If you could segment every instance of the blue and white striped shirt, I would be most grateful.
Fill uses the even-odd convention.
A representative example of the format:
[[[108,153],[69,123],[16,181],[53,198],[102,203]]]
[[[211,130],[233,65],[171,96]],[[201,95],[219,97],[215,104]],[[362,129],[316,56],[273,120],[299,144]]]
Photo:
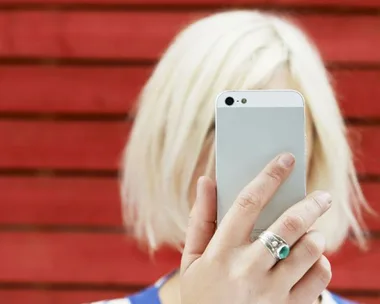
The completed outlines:
[[[96,302],[91,303],[93,304],[161,304],[159,297],[159,290],[168,279],[170,278],[172,274],[169,274],[158,281],[153,285],[131,296],[123,298],[111,300],[107,300]],[[355,303],[344,299],[338,296],[327,291],[324,291],[321,296],[322,296],[321,304],[355,304]]]

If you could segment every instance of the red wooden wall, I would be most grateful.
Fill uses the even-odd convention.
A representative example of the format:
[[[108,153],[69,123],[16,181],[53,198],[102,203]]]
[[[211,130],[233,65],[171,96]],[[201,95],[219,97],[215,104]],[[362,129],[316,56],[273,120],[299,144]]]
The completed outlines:
[[[317,43],[335,79],[342,106],[353,135],[358,158],[357,162],[364,191],[373,207],[380,212],[380,0],[104,0],[0,0],[0,303],[75,303],[124,295],[145,286],[176,265],[179,255],[169,252],[161,252],[152,263],[123,232],[117,186],[117,170],[120,153],[132,122],[125,119],[137,94],[159,56],[175,33],[188,22],[213,11],[233,7],[259,7],[263,9],[291,11]],[[354,299],[359,299],[366,303],[380,303],[380,220],[367,217],[371,232],[369,252],[361,253],[348,243],[344,254],[333,257],[334,277],[330,288]]]

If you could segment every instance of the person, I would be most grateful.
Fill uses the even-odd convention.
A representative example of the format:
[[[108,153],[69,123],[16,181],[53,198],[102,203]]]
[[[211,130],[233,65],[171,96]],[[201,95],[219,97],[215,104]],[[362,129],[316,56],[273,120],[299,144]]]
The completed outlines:
[[[360,247],[365,245],[360,218],[361,211],[366,205],[357,178],[343,120],[328,75],[318,51],[298,26],[283,17],[252,10],[240,10],[213,14],[195,22],[179,33],[162,57],[140,95],[134,124],[123,159],[121,190],[126,225],[132,225],[135,237],[146,243],[153,252],[165,244],[184,252],[180,269],[159,280],[155,285],[127,298],[96,303],[163,304],[206,304],[301,303],[311,304],[350,303],[326,290],[331,277],[330,265],[326,256],[338,250],[351,230]],[[215,224],[216,214],[214,147],[214,101],[219,92],[232,89],[294,89],[300,91],[306,99],[307,171],[308,196],[285,212],[266,232],[291,246],[288,258],[279,260],[269,252],[270,246],[261,238],[251,243],[248,237],[261,210],[290,173],[297,159],[285,151],[268,164],[242,191],[217,229]]]

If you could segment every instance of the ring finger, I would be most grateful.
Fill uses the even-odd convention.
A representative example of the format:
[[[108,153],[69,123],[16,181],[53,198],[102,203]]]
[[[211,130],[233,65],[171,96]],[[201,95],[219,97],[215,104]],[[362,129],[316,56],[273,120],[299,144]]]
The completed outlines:
[[[331,196],[325,192],[317,191],[309,195],[305,199],[289,208],[285,213],[268,228],[269,231],[283,238],[287,243],[291,247],[307,232],[317,219],[329,209],[331,205]],[[277,260],[270,254],[269,249],[265,247],[261,241],[255,241],[251,246],[251,250],[255,251],[264,258],[261,261],[263,267],[270,269],[276,264]]]
[[[290,303],[313,303],[318,297],[325,289],[328,285],[332,277],[330,264],[328,260],[325,256],[321,256],[321,257],[292,289],[290,292]]]
[[[305,275],[314,264],[322,255],[325,249],[325,239],[323,235],[319,232],[315,231],[311,231],[307,233],[295,244],[291,254],[289,257],[280,263],[277,264],[273,269],[274,272],[273,275],[284,284],[284,283],[288,285],[287,287],[290,289]],[[282,282],[284,277],[287,278],[286,282]]]

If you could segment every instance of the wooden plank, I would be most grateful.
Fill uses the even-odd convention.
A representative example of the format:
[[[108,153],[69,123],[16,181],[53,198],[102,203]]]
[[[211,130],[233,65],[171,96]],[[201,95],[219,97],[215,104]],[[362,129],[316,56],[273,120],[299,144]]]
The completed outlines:
[[[112,12],[32,11],[2,11],[0,15],[0,56],[23,57],[54,57],[77,58],[112,58],[156,60],[164,50],[175,34],[188,23],[206,14],[198,12],[180,12],[176,13],[162,12]],[[324,58],[330,62],[353,62],[367,63],[380,62],[380,53],[376,50],[380,43],[380,20],[377,16],[311,15],[296,15],[299,22],[314,39],[320,48]]]
[[[96,170],[109,169],[115,170],[119,168],[119,162],[122,150],[126,141],[130,124],[121,122],[51,121],[22,121],[0,120],[0,150],[2,154],[0,161],[0,168],[59,169],[92,169]],[[354,136],[354,147],[360,147],[358,166],[360,173],[380,174],[380,131],[380,127],[369,126],[367,127],[351,127],[351,132]]]
[[[380,70],[333,70],[331,74],[334,86],[337,92],[337,96],[344,114],[349,117],[355,118],[370,117],[380,117],[380,103],[374,101],[380,97]]]
[[[168,250],[164,251],[151,261],[148,254],[138,249],[134,241],[121,234],[114,234],[58,233],[24,233],[0,232],[0,282],[48,282],[52,283],[63,282],[73,283],[78,282],[83,282],[103,284],[126,284],[126,290],[128,285],[145,285],[153,283],[161,276],[179,265],[179,254]]]
[[[0,167],[7,168],[40,168],[47,169],[52,168],[71,169],[75,168],[88,169],[118,169],[122,151],[127,139],[130,123],[116,122],[73,122],[35,121],[30,122],[24,121],[10,121],[4,120],[0,122],[0,151],[2,151],[2,156],[0,159]]]
[[[92,67],[57,67],[45,66],[41,67],[31,66],[0,66],[0,111],[39,113],[111,113],[126,113],[130,111],[141,88],[151,72],[151,68],[137,67],[129,67],[125,68],[115,67],[100,68]]]
[[[349,133],[351,136],[352,141],[352,145],[355,150],[356,164],[358,172],[364,174],[364,173],[369,174],[375,175],[380,173],[380,128],[379,126],[356,126],[349,128]]]
[[[362,188],[365,196],[371,207],[376,213],[378,215],[374,215],[366,212],[363,213],[363,217],[367,227],[370,230],[375,230],[380,231],[380,190],[379,192],[380,187],[380,183],[372,182],[366,182],[362,183]]]
[[[368,54],[371,44],[376,45],[380,45],[380,39],[376,29],[380,29],[380,20],[378,17],[362,16],[358,15],[353,17],[355,25],[349,22],[353,16],[336,16],[330,17],[319,15],[309,16],[305,15],[298,18],[300,24],[311,37],[319,48],[324,59],[329,62],[378,62],[380,58],[380,54],[371,54],[366,58],[366,53]],[[355,31],[351,33],[339,30],[343,28],[351,31],[353,25],[357,27]],[[348,48],[352,48],[350,52],[347,52]],[[366,39],[375,39],[371,42]]]
[[[380,266],[380,240],[372,240],[369,244],[370,246],[368,251],[364,251],[360,250],[351,243],[346,243],[339,252],[329,257],[332,265],[333,277],[330,286],[331,289],[347,290],[376,290],[380,289],[380,282],[378,279],[378,270]]]
[[[0,181],[0,224],[15,225],[61,226],[65,225],[74,226],[105,227],[122,227],[121,212],[117,178],[113,178],[53,177],[9,177],[1,176]],[[374,210],[380,215],[380,183],[366,182],[363,186],[364,193]],[[380,231],[380,216],[375,217],[366,213],[365,220],[369,229]]]
[[[147,255],[138,250],[133,242],[122,235],[98,234],[22,233],[2,232],[0,236],[0,261],[0,282],[49,282],[53,283],[64,282],[81,282],[105,284],[111,283],[116,284],[149,284],[165,273],[179,266],[179,254],[168,250],[160,254],[154,262],[150,262]],[[350,244],[346,245],[341,253],[334,256],[332,260],[334,275],[331,287],[337,289],[365,289],[369,290],[380,289],[380,281],[376,279],[380,265],[380,240],[374,240],[370,251],[365,253],[360,252]]]
[[[84,290],[42,290],[30,290],[26,289],[6,290],[0,290],[0,297],[3,303],[20,303],[57,304],[87,303],[96,301],[100,300],[113,299],[125,297],[127,293],[112,291]]]
[[[155,59],[162,52],[179,28],[200,15],[189,13],[180,14],[162,13],[107,12],[70,12],[28,11],[6,11],[0,13],[0,56],[23,57],[29,57],[106,58],[136,58]]]
[[[172,0],[0,0],[0,4],[76,4],[111,5],[115,4],[147,6],[151,5],[164,7],[168,5],[177,7],[186,6],[208,7],[213,6],[217,7],[223,5],[223,7],[227,6],[258,6],[263,7],[267,6],[271,7],[275,6],[280,7],[321,7],[325,8],[332,7],[350,7],[377,8],[380,6],[378,0],[365,0],[361,1],[357,0],[307,0],[309,1],[301,0],[184,0],[180,1]]]
[[[48,177],[8,177],[0,176],[0,224],[45,225],[60,226],[64,225],[109,226],[122,227],[121,205],[119,197],[119,187],[117,178],[96,178],[72,177],[68,178]]]
[[[15,113],[60,113],[71,114],[75,113],[108,114],[125,114],[130,111],[139,92],[151,73],[151,67],[109,67],[105,68],[89,67],[57,67],[35,66],[0,66],[0,111]],[[380,117],[380,103],[373,102],[375,97],[380,95],[380,70],[333,70],[332,75],[345,115],[351,117]]]

